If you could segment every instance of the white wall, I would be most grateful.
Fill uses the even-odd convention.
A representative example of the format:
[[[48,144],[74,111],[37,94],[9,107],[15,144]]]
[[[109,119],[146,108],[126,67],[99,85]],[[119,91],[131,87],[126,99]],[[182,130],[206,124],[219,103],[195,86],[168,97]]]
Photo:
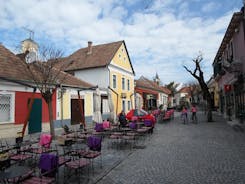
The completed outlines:
[[[96,68],[83,70],[79,71],[75,71],[75,77],[76,77],[93,85],[97,85],[101,88],[107,88],[109,84],[109,72],[107,68],[105,67],[103,68]]]

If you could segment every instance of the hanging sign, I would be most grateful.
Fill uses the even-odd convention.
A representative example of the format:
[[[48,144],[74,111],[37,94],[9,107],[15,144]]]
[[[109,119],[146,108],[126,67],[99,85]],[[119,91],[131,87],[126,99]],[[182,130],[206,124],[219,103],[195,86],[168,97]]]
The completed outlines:
[[[227,92],[231,91],[231,85],[224,85],[224,91]]]

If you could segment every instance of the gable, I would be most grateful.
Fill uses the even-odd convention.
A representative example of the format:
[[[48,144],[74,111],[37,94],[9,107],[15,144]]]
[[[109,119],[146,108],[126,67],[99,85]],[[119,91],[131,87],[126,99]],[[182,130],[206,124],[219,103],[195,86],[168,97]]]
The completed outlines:
[[[110,64],[123,69],[129,72],[134,74],[134,72],[130,59],[129,55],[127,51],[127,49],[123,41],[121,45],[118,49],[113,57],[111,62]]]

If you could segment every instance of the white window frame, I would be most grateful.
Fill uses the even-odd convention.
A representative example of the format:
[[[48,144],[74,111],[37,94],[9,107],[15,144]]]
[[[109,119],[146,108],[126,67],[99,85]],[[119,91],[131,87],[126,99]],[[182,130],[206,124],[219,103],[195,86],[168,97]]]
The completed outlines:
[[[7,122],[0,122],[0,124],[14,123],[15,121],[15,93],[13,92],[6,92],[0,91],[0,95],[9,95],[11,96],[10,99],[11,97],[10,102],[10,120]]]
[[[131,80],[127,79],[127,88],[129,92],[130,90],[130,81]]]
[[[125,90],[125,79],[126,78],[122,77],[122,90]]]
[[[128,111],[130,111],[131,107],[131,102],[132,101],[128,100],[128,105],[127,103],[128,107]]]
[[[126,109],[126,101],[124,100],[122,100],[122,109],[125,113]]]
[[[113,75],[112,79],[113,77],[112,82],[113,83],[112,86],[115,90],[117,87],[117,77],[114,73]],[[115,76],[115,81],[114,79]],[[115,86],[114,87],[114,85],[115,85]]]

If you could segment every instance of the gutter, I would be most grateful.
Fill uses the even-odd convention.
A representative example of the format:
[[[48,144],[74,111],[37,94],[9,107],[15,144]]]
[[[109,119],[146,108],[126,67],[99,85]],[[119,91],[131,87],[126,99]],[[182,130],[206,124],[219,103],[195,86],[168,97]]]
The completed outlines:
[[[18,84],[32,88],[36,88],[36,87],[31,85],[24,82],[22,82],[18,80],[11,79],[4,77],[0,77],[0,79],[4,80],[4,81],[16,83]]]

